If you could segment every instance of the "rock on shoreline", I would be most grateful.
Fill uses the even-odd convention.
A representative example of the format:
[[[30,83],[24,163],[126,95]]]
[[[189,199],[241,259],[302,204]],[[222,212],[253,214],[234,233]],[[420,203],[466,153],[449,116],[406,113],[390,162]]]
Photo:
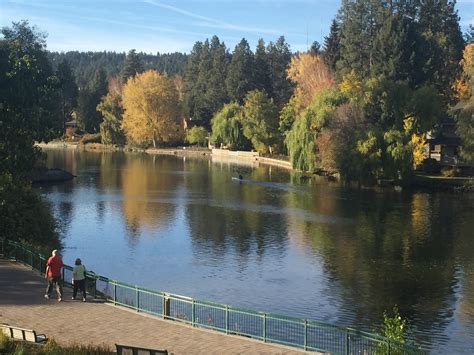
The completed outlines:
[[[67,171],[60,169],[46,169],[44,170],[38,171],[33,174],[31,179],[32,183],[45,183],[62,182],[72,180],[75,176]]]

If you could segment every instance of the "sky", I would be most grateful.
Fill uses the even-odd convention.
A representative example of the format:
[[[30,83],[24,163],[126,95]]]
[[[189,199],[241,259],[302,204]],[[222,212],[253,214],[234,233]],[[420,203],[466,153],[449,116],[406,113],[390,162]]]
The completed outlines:
[[[133,48],[140,52],[153,53],[190,52],[195,42],[217,35],[231,51],[243,36],[250,42],[251,48],[255,48],[258,39],[263,38],[267,44],[283,34],[293,51],[305,51],[315,40],[321,43],[329,31],[331,21],[335,16],[340,5],[340,0],[95,0],[0,0],[0,27],[9,26],[14,22],[25,19],[48,35],[47,40],[48,49],[54,51],[68,51],[72,50],[87,51],[112,51],[125,52]],[[467,29],[469,24],[474,24],[474,0],[458,0],[457,5],[463,32]]]

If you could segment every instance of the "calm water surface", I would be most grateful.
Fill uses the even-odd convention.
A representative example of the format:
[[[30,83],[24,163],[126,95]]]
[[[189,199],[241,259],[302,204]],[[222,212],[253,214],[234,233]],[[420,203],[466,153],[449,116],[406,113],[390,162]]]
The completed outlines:
[[[474,353],[474,194],[375,191],[343,188],[323,181],[302,182],[289,172],[271,167],[252,168],[228,163],[186,158],[153,156],[138,154],[82,152],[69,150],[48,150],[47,166],[67,169],[77,176],[72,182],[42,188],[60,222],[65,261],[70,264],[79,256],[89,270],[130,284],[253,309],[319,320],[372,331],[378,329],[384,310],[390,310],[396,304],[408,319],[415,339],[431,348],[433,353]],[[238,184],[230,180],[239,173],[252,183]]]

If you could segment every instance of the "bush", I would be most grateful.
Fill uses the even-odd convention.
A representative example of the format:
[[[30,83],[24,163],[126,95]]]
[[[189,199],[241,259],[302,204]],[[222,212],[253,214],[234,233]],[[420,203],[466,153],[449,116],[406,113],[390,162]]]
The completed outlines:
[[[460,172],[460,169],[456,167],[443,167],[441,170],[441,175],[445,177],[454,177],[459,176]]]
[[[190,129],[186,132],[186,141],[191,144],[204,145],[206,144],[209,134],[209,132],[203,127],[199,127],[195,126]]]
[[[54,339],[49,339],[44,346],[19,341],[15,341],[6,336],[2,333],[0,333],[0,353],[15,354],[15,355],[26,354],[51,355],[61,355],[65,354],[70,355],[107,355],[116,354],[106,345],[74,345],[62,346],[58,345]]]
[[[101,134],[99,133],[95,134],[85,134],[82,138],[80,142],[81,144],[94,143],[101,143]]]

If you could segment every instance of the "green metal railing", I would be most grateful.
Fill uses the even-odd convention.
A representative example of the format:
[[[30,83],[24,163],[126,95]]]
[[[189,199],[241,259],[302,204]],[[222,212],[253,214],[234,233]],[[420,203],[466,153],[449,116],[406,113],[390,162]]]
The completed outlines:
[[[227,305],[204,301],[165,292],[159,292],[136,286],[129,285],[91,272],[87,272],[88,286],[88,292],[95,297],[102,298],[109,302],[141,312],[176,321],[187,323],[193,326],[211,329],[229,334],[240,335],[268,342],[281,344],[300,348],[305,350],[327,352],[335,354],[427,354],[425,350],[412,345],[400,343],[372,333],[337,326],[321,322],[232,307]],[[46,258],[19,243],[7,240],[0,240],[1,253],[22,263],[43,274],[45,270]],[[61,277],[66,284],[72,278],[72,266],[64,266]]]

